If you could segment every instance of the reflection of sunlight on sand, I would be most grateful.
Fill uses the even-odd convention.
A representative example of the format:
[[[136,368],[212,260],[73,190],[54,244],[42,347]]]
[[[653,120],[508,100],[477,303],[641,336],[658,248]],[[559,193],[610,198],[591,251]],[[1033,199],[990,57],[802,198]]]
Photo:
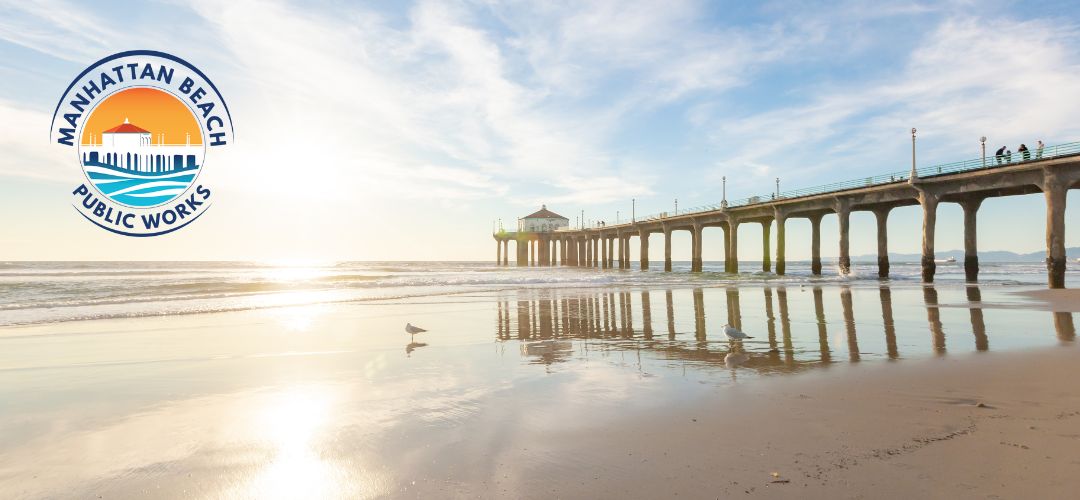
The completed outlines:
[[[252,428],[256,439],[265,443],[273,452],[268,464],[240,483],[235,491],[225,493],[224,497],[241,498],[349,498],[373,496],[381,492],[362,464],[356,463],[355,458],[344,461],[329,459],[323,443],[327,425],[333,425],[333,411],[337,405],[336,397],[326,387],[310,386],[296,386],[275,394],[253,415]]]
[[[331,465],[323,461],[313,446],[313,439],[326,422],[330,399],[325,391],[310,387],[296,387],[279,394],[263,408],[260,421],[253,423],[276,450],[270,464],[252,478],[251,491],[253,497],[266,498],[323,498],[340,495],[341,478]]]

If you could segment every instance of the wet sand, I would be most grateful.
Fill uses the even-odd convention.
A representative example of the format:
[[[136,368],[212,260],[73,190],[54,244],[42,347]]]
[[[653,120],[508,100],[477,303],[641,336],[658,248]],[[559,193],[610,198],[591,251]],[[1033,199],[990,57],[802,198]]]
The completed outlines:
[[[1071,381],[1080,360],[1071,313],[1051,311],[1007,287],[760,286],[598,290],[535,288],[515,291],[165,317],[81,321],[0,329],[0,498],[429,498],[436,497],[567,498],[750,497],[771,498],[909,498],[1064,497],[1080,487],[1080,395]],[[722,323],[736,324],[756,338],[733,344],[720,333]],[[401,330],[407,320],[432,331],[412,338]]]
[[[1048,310],[1063,312],[1080,312],[1080,289],[1043,289],[1039,290],[1030,290],[1019,292],[1017,294],[1034,300],[1040,303]]]
[[[565,497],[663,497],[714,498],[1069,498],[1080,488],[1080,394],[1073,383],[1080,357],[1075,350],[1040,350],[1035,352],[994,354],[960,360],[926,360],[904,366],[886,365],[874,369],[854,368],[796,379],[768,380],[751,388],[742,387],[727,402],[703,401],[699,404],[631,418],[591,430],[562,433],[528,444],[535,453],[572,456],[581,464],[596,464],[576,471],[554,466],[512,480],[510,491],[531,491]]]

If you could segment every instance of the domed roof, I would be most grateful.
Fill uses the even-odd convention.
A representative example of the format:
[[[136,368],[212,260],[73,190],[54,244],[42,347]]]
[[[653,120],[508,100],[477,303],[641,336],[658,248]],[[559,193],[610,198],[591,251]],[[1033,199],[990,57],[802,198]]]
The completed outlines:
[[[546,209],[546,205],[542,205],[540,210],[531,214],[522,218],[526,219],[564,219],[568,220],[567,218]]]

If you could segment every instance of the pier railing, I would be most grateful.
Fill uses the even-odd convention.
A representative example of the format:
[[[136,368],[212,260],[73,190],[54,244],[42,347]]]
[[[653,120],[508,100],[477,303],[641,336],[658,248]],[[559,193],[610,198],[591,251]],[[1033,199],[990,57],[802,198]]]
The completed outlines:
[[[1051,146],[1046,146],[1041,152],[1034,149],[1029,150],[1026,155],[1013,151],[1010,156],[990,156],[917,168],[916,173],[919,178],[926,178],[963,172],[997,168],[1035,161],[1080,154],[1080,141]],[[894,172],[816,186],[749,197],[727,201],[726,208],[742,207],[771,202],[781,199],[792,199],[902,182],[907,182],[910,176],[910,170]],[[662,212],[635,218],[633,222],[642,222],[715,211],[725,208],[724,202],[693,207],[675,212]],[[597,221],[583,226],[588,229],[617,226],[629,223],[602,225]],[[581,229],[580,227],[572,227],[563,230],[571,231]]]

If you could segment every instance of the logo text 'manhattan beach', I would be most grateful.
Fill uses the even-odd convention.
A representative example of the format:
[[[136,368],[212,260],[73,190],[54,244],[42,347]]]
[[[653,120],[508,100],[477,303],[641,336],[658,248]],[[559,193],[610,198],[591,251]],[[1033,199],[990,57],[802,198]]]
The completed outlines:
[[[85,219],[108,231],[129,236],[157,236],[175,231],[198,219],[210,206],[212,189],[196,180],[205,165],[208,150],[230,144],[234,133],[230,112],[217,87],[197,68],[176,56],[156,51],[138,50],[119,53],[96,62],[76,77],[65,91],[55,109],[50,134],[53,143],[74,149],[86,180],[72,190],[73,205]]]

